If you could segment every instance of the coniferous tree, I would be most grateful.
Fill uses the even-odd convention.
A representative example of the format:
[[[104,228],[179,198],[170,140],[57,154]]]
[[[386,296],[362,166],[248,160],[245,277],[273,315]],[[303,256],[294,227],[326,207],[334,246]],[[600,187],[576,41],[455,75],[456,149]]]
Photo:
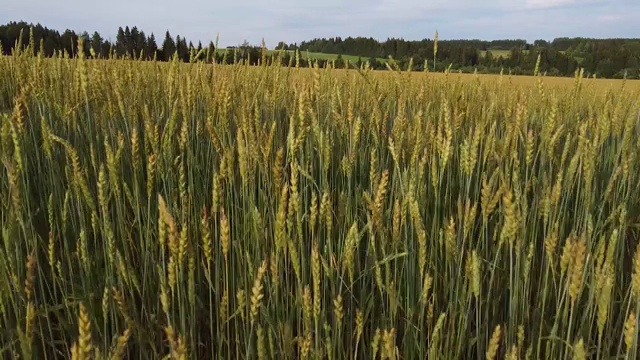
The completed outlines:
[[[206,61],[208,63],[212,63],[215,59],[215,46],[213,42],[214,41],[210,41],[208,46],[206,56],[207,56]]]
[[[129,48],[129,52],[133,55],[134,59],[139,57],[140,45],[138,42],[139,32],[137,27],[133,26],[128,37]]]
[[[184,62],[188,61],[189,55],[189,51],[187,43],[185,38],[182,38],[178,35],[176,38],[176,50],[178,54],[178,60]]]
[[[188,62],[189,60],[190,49],[193,48],[193,45],[191,44],[188,45],[186,40],[187,39],[183,37],[182,40],[182,47],[184,52],[183,53],[183,57],[181,58],[183,62]]]
[[[105,41],[107,40],[103,41],[101,49],[101,53],[104,58],[108,58],[111,56],[114,49],[114,44],[109,41]]]
[[[453,70],[472,71],[476,68],[484,73],[497,73],[503,68],[515,74],[533,74],[538,52],[541,56],[540,72],[551,75],[572,76],[577,68],[583,68],[587,74],[597,74],[601,77],[622,77],[626,75],[632,78],[640,77],[640,39],[614,39],[558,38],[552,41],[538,40],[531,44],[523,40],[498,40],[492,41],[470,40],[453,40],[439,41],[438,62],[439,71],[450,65]],[[38,24],[31,24],[21,21],[0,25],[0,51],[4,54],[14,54],[16,44],[23,51],[32,40],[35,52],[41,51],[47,57],[64,54],[71,56],[77,55],[77,43],[79,36],[88,39],[84,48],[87,56],[92,51],[97,57],[108,58],[114,55],[147,59],[170,60],[177,51],[180,61],[189,61],[191,56],[203,49],[200,42],[196,48],[182,36],[177,37],[178,43],[168,33],[160,51],[154,35],[147,38],[142,30],[136,27],[118,28],[115,42],[105,40],[97,31],[90,35],[67,30],[61,33]],[[415,70],[421,70],[425,59],[429,58],[434,40],[426,39],[412,41],[395,38],[380,42],[372,38],[335,38],[315,39],[291,45],[281,42],[278,47],[286,46],[290,50],[298,49],[303,52],[321,52],[343,55],[337,61],[338,65],[344,62],[343,56],[348,55],[368,59],[372,68],[385,69],[384,63],[376,59],[391,56],[404,68],[413,57]],[[235,54],[242,60],[250,59],[250,64],[256,64],[261,55],[260,49],[245,43],[237,48],[238,52],[229,54],[227,61],[233,61]],[[210,62],[222,59],[222,55],[217,53],[211,41],[207,49],[198,59]],[[286,53],[282,61],[286,64],[292,57]]]
[[[165,38],[162,46],[162,50],[163,60],[168,61],[170,61],[176,51],[176,43],[171,36],[169,31],[167,29]]]
[[[55,52],[59,50],[59,42],[56,40],[59,39],[59,36],[49,36],[44,39],[44,52],[45,56],[53,56]]]
[[[183,37],[181,40],[181,46],[180,46],[182,50],[182,56],[179,58],[184,62],[188,62],[189,60],[189,51],[190,47],[187,43],[186,38]]]
[[[152,32],[151,34],[147,40],[147,47],[146,52],[149,59],[153,59],[157,54],[158,49],[154,34]]]
[[[127,57],[131,57],[133,50],[133,45],[132,41],[130,28],[127,25],[125,28],[124,37],[125,41],[124,46]]]
[[[201,52],[203,49],[201,41],[198,42],[198,46],[195,50],[195,54],[197,55],[197,61],[206,60],[205,55],[204,56]]]
[[[188,45],[189,60],[192,56],[195,56],[195,48],[192,42],[190,41]]]
[[[147,38],[144,32],[145,31],[140,30],[137,37],[136,41],[137,49],[137,54],[139,57],[141,53],[143,59],[147,59],[149,58],[149,54],[147,50]]]
[[[177,56],[180,61],[182,61],[184,53],[185,50],[183,49],[182,44],[182,40],[180,36],[178,35],[176,38],[175,45],[176,43],[176,50]]]
[[[66,52],[68,56],[76,56],[77,43],[78,37],[76,33],[71,30],[67,29],[60,37],[61,49],[62,51]]]
[[[126,37],[124,29],[121,27],[119,27],[116,37],[116,42],[115,46],[116,48],[116,52],[118,56],[124,56],[127,50],[126,45]]]
[[[91,47],[93,50],[96,57],[102,57],[102,49],[103,39],[97,31],[95,32],[94,32],[91,38]]]
[[[78,40],[82,39],[84,42],[83,47],[83,51],[86,59],[90,56],[91,38],[91,37],[88,32],[84,31],[81,35],[78,36]]]

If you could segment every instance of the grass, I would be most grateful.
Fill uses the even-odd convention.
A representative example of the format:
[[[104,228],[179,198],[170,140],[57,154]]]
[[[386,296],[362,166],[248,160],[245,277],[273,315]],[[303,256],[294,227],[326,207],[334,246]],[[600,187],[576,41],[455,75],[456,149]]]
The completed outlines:
[[[316,59],[323,60],[329,60],[329,61],[338,59],[339,54],[318,53],[314,52],[302,51],[301,56],[306,59],[306,58],[314,60]],[[344,61],[348,61],[351,63],[356,63],[360,58],[364,62],[368,61],[370,57],[362,57],[351,55],[341,55]],[[376,58],[377,61],[384,63],[389,60],[385,58]],[[294,51],[290,51],[290,53],[294,54]]]
[[[321,53],[315,52],[301,51],[300,54],[301,58],[305,59],[318,60],[326,60],[331,61],[337,59],[339,55],[337,54]],[[370,57],[362,57],[351,55],[341,55],[344,61],[348,61],[355,64],[360,58],[364,62],[368,61]],[[267,54],[270,56],[276,56],[281,50],[267,50]],[[233,49],[220,48],[222,49],[217,49],[217,52],[221,54],[228,50],[232,54]],[[375,58],[382,63],[386,63],[389,59],[381,58]],[[292,56],[295,56],[295,50],[284,50]]]
[[[541,77],[475,76],[291,68],[279,66],[214,65],[33,57],[27,53],[0,58],[0,259],[0,352],[3,358],[242,358],[275,359],[319,358],[398,359],[430,358],[636,359],[639,328],[636,315],[640,309],[640,167],[636,150],[640,147],[638,87],[633,81],[606,83],[577,77],[570,82]]]
[[[509,50],[490,50],[491,53],[494,58],[497,58],[501,56],[504,58],[509,58],[511,54],[511,51]],[[481,50],[480,52],[480,56],[483,57],[485,57],[487,52],[486,50]]]
[[[301,51],[301,57],[305,59],[318,60],[326,60],[331,61],[337,59],[339,55],[337,54],[321,53],[315,52]],[[344,61],[348,61],[351,63],[356,63],[360,58],[364,63],[370,58],[366,57],[361,57],[354,55],[341,55]],[[506,59],[510,57],[512,51],[508,50],[490,50],[495,59],[501,56]],[[276,56],[280,50],[267,50],[267,54],[270,56]],[[221,48],[216,50],[219,54],[223,54],[226,51],[232,52],[232,49]],[[388,62],[388,58],[376,58],[376,60],[382,63]],[[486,50],[480,50],[480,57],[485,57],[487,52]],[[295,51],[291,50],[286,50],[290,55],[295,56]],[[580,57],[575,59],[580,63]],[[528,49],[522,52],[528,53]]]

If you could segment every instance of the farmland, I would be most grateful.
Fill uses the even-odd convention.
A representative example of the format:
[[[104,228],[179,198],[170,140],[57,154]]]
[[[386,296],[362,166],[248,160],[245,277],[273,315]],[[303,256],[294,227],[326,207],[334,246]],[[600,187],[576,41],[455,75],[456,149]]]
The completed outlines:
[[[510,56],[510,50],[489,50],[490,53],[491,51],[492,56],[496,57],[496,58],[500,57],[507,58]],[[487,50],[483,50],[479,52],[482,57],[486,56]]]
[[[639,81],[559,78],[339,69],[118,60],[89,60],[83,57],[46,59],[29,51],[0,58],[0,295],[0,353],[3,358],[122,358],[317,359],[529,358],[534,359],[637,358],[640,299],[640,144]]]
[[[332,61],[337,60],[339,56],[345,61],[355,64],[359,59],[363,62],[367,62],[368,58],[351,55],[342,55],[327,53],[300,51],[299,54],[300,57],[306,60],[321,60]],[[277,57],[280,53],[285,54],[285,53],[292,57],[296,57],[296,52],[293,50],[268,50],[267,48],[266,53],[270,56]],[[220,55],[222,55],[226,53],[228,57],[233,57],[234,51],[239,50],[236,48],[220,48],[215,51]],[[384,58],[376,58],[376,60],[383,63],[388,60]]]

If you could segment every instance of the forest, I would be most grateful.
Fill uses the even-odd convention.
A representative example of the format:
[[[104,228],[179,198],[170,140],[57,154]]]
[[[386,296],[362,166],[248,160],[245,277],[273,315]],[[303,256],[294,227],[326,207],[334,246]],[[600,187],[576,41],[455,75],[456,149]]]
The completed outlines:
[[[362,37],[335,37],[317,39],[290,44],[281,41],[275,48],[286,50],[281,60],[285,65],[291,63],[295,49],[301,52],[301,65],[307,66],[306,53],[313,53],[321,68],[328,60],[317,54],[340,54],[334,61],[336,67],[359,66],[367,61],[373,69],[387,69],[384,59],[393,58],[404,70],[412,62],[412,70],[423,71],[427,65],[429,71],[442,71],[448,68],[453,71],[487,73],[508,73],[518,75],[532,75],[540,55],[539,72],[551,76],[573,76],[577,69],[583,68],[586,75],[602,78],[640,78],[640,39],[620,39],[556,38],[551,41],[537,40],[532,43],[519,39],[491,40],[439,40],[435,56],[433,39],[411,40],[389,38],[384,41]],[[84,49],[86,58],[128,57],[143,60],[169,61],[175,54],[179,60],[185,62],[196,61],[232,63],[240,59],[255,65],[262,58],[261,46],[245,42],[229,52],[216,51],[214,42],[210,41],[204,46],[200,41],[196,44],[177,34],[172,34],[168,29],[160,40],[152,33],[147,34],[136,26],[119,27],[114,41],[110,41],[98,32],[77,32],[68,29],[62,32],[40,25],[21,21],[0,25],[0,42],[3,54],[10,55],[15,47],[25,49],[32,36],[36,45],[34,50],[48,57],[63,53],[71,56],[77,53],[78,39],[82,37],[87,45]],[[347,64],[342,55],[359,56],[358,62]]]

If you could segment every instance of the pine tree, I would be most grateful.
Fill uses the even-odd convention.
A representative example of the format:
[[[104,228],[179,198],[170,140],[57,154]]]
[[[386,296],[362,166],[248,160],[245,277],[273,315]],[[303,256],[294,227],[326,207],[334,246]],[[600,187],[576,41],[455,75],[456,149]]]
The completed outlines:
[[[175,45],[176,43],[176,51],[178,59],[181,61],[183,57],[184,51],[182,47],[182,41],[180,36],[178,35],[176,38]]]
[[[93,50],[96,57],[102,57],[102,49],[103,39],[97,31],[95,32],[94,32],[91,38],[91,47]]]
[[[208,63],[212,63],[215,59],[215,46],[213,42],[214,41],[210,41],[207,50],[207,52],[206,57],[207,55],[206,62]]]
[[[109,41],[103,41],[101,49],[101,53],[103,57],[107,58],[111,56],[114,49],[114,44],[113,44]]]
[[[152,32],[151,34],[147,40],[147,45],[146,52],[149,59],[153,59],[156,54],[158,49],[154,34]]]
[[[139,55],[140,48],[140,44],[138,44],[138,40],[139,32],[136,26],[134,26],[131,30],[131,31],[128,38],[129,40],[129,52],[134,56],[132,57],[137,58]]]
[[[187,43],[185,38],[182,38],[178,35],[176,38],[176,50],[178,54],[178,58],[180,61],[187,62],[189,58],[189,51]]]
[[[122,27],[119,27],[116,38],[116,42],[115,46],[116,48],[116,52],[118,56],[123,56],[126,52],[126,36],[124,31]]]
[[[192,42],[190,40],[188,47],[189,51],[189,59],[193,56],[195,56],[195,48]]]
[[[85,58],[88,58],[90,55],[90,46],[91,38],[88,32],[84,31],[80,36],[79,34],[79,39],[82,38],[84,42],[84,47],[83,45],[84,50],[83,50]]]
[[[61,46],[60,50],[66,51],[69,56],[75,56],[76,54],[78,40],[78,36],[74,31],[67,29],[60,37]]]
[[[124,42],[126,54],[127,56],[131,56],[131,55],[133,51],[133,44],[131,35],[131,31],[127,25],[125,28],[124,36],[125,34],[125,44]]]
[[[137,55],[141,55],[139,54],[142,53],[143,59],[147,59],[150,57],[150,53],[148,52],[147,45],[147,38],[144,32],[145,31],[140,31],[137,38],[136,42],[137,46]]]
[[[163,60],[168,61],[170,61],[177,50],[176,43],[171,36],[168,30],[167,29],[165,38],[162,47],[162,56]]]

